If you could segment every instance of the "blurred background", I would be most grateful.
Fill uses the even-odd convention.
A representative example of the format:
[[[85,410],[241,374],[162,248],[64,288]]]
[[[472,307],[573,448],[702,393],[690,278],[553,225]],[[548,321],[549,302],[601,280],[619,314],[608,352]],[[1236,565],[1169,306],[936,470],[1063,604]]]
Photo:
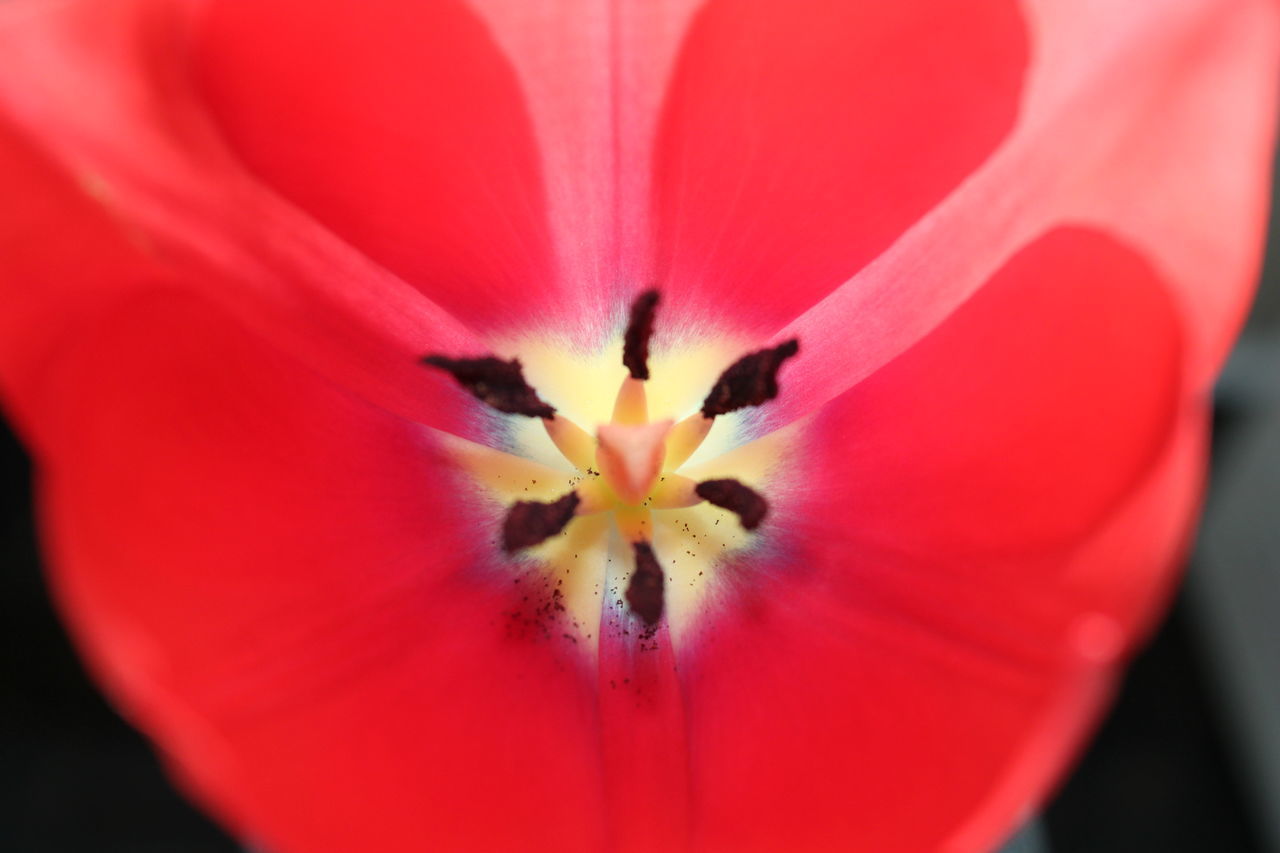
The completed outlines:
[[[1205,515],[1187,578],[1162,627],[1131,669],[1121,694],[1086,755],[1049,805],[1038,828],[1037,843],[1018,848],[1056,853],[1132,853],[1136,851],[1240,853],[1280,853],[1280,229],[1273,214],[1267,262],[1255,310],[1217,389],[1213,468]],[[116,715],[89,683],[52,611],[42,579],[31,514],[30,463],[17,441],[0,423],[0,776],[0,851],[23,853],[239,853],[239,847],[182,800],[169,784],[147,744]]]

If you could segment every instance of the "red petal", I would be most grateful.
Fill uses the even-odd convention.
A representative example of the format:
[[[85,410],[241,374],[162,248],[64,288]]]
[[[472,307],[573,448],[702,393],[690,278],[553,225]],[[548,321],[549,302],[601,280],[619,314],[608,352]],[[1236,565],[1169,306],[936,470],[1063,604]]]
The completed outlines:
[[[599,701],[601,720],[601,754],[610,844],[606,849],[632,853],[686,849],[698,794],[689,771],[692,743],[688,736],[684,695],[667,626],[646,633],[637,618],[628,611],[606,607],[600,628]],[[609,577],[606,588],[618,589],[623,585],[616,572]]]
[[[929,0],[888,3],[852,3],[830,0],[785,4],[712,0],[695,20],[683,49],[665,106],[656,152],[657,272],[666,300],[663,310],[690,312],[712,326],[727,321],[755,334],[767,336],[849,278],[948,193],[992,151],[1013,125],[1027,52],[1022,20],[1014,2],[959,4]]]
[[[5,308],[0,313],[0,387],[4,390],[7,413],[16,420],[28,443],[39,440],[38,425],[45,407],[56,404],[42,385],[42,373],[48,360],[72,340],[85,323],[142,288],[162,280],[162,269],[127,241],[125,235],[43,157],[0,122],[0,184],[12,200],[0,205],[0,290]]]
[[[594,344],[600,335],[612,333],[613,312],[652,281],[652,189],[653,143],[664,93],[690,20],[704,0],[540,0],[531,3],[506,0],[470,0],[511,62],[517,76],[541,152],[541,165],[547,192],[546,205],[563,287],[575,294],[577,312],[566,323],[565,332]]]
[[[1041,238],[1011,260],[970,302],[911,350],[828,406],[816,419],[805,441],[821,455],[812,465],[831,476],[831,500],[850,514],[861,539],[955,557],[1022,551],[1071,542],[1091,528],[1128,489],[1163,442],[1180,398],[1182,334],[1176,309],[1161,280],[1143,258],[1100,232],[1063,228]]]
[[[475,328],[527,325],[547,301],[554,305],[557,284],[544,213],[544,195],[533,136],[512,71],[479,19],[459,3],[448,0],[427,5],[399,0],[331,0],[322,4],[301,0],[246,3],[228,0],[215,3],[200,29],[194,60],[197,79],[222,130],[251,170],[348,240]]]
[[[986,850],[1037,804],[1098,709],[1107,675],[1153,599],[1170,579],[1171,549],[1194,504],[1202,433],[1178,433],[1181,349],[1180,320],[1161,280],[1139,256],[1096,231],[1064,230],[1045,236],[1011,261],[976,297],[925,340],[827,408],[807,429],[800,490],[779,502],[773,519],[783,560],[730,567],[738,591],[681,666],[690,688],[691,739],[699,752],[694,786],[705,803],[702,833],[709,849],[822,849],[829,844],[877,851]]]
[[[1159,4],[1030,0],[1026,4],[1036,50],[1017,127],[993,157],[873,263],[774,338],[799,337],[808,352],[823,351],[825,361],[797,372],[771,417],[783,422],[832,399],[928,334],[1030,240],[1061,224],[1092,223],[1127,239],[1158,265],[1178,299],[1187,331],[1188,386],[1203,391],[1222,358],[1252,292],[1261,245],[1276,108],[1280,35],[1275,4],[1269,0],[1178,0]]]
[[[1166,272],[1189,330],[1188,343],[1193,386],[1204,390],[1218,372],[1246,314],[1257,281],[1269,205],[1277,109],[1280,98],[1280,8],[1273,0],[1222,3],[1211,0],[1186,0],[1162,5],[1093,3],[1087,11],[1074,0],[1044,0],[1031,16],[1054,66],[1043,73],[1045,90],[1089,74],[1084,57],[1100,48],[1096,35],[1109,29],[1107,42],[1125,53],[1107,79],[1138,78],[1119,99],[1111,82],[1073,102],[1055,143],[1076,160],[1079,179],[1057,213],[1061,221],[1096,223],[1138,247]]]
[[[276,851],[598,849],[603,828],[593,671],[585,672],[577,646],[566,640],[514,635],[507,615],[521,604],[509,572],[488,570],[497,521],[482,515],[432,432],[359,402],[234,327],[218,311],[187,297],[158,293],[108,317],[60,354],[45,380],[61,401],[59,417],[48,422],[42,501],[57,591],[84,648],[129,716],[159,740],[206,803],[244,837]]]
[[[415,361],[425,350],[481,351],[485,346],[440,308],[363,257],[248,176],[227,153],[190,93],[184,64],[189,5],[152,0],[102,0],[98,2],[7,3],[0,6],[0,118],[39,142],[42,157],[17,147],[12,155],[13,182],[51,187],[60,181],[50,160],[64,171],[71,186],[42,190],[59,201],[30,210],[17,204],[5,213],[7,225],[40,234],[31,250],[52,249],[64,234],[80,229],[100,229],[111,218],[175,287],[196,290],[326,375],[389,409],[447,429],[463,429],[452,408],[437,405],[441,397],[462,401],[447,378],[421,368]],[[86,262],[77,278],[108,275]],[[26,283],[7,274],[3,279],[21,288]],[[41,263],[57,264],[46,252]]]
[[[896,853],[930,850],[969,853],[991,851],[1042,802],[1075,753],[1110,693],[1126,643],[1120,625],[1134,614],[1112,611],[1113,595],[1079,595],[1074,580],[1083,570],[1108,587],[1136,592],[1148,617],[1176,566],[1197,502],[1205,443],[1203,412],[1195,412],[1176,433],[1143,483],[1087,538],[1073,547],[1030,557],[1018,567],[1025,580],[1012,586],[939,583],[933,566],[885,552],[848,552],[836,564],[848,571],[776,572],[762,579],[756,566],[737,566],[752,582],[739,584],[739,598],[706,628],[702,643],[680,662],[688,684],[689,730],[699,749],[693,779],[702,807],[696,840],[710,850],[865,849]],[[921,586],[921,595],[890,595],[887,586]],[[903,578],[877,582],[869,573],[902,574]],[[807,529],[799,534],[830,536],[830,530]]]

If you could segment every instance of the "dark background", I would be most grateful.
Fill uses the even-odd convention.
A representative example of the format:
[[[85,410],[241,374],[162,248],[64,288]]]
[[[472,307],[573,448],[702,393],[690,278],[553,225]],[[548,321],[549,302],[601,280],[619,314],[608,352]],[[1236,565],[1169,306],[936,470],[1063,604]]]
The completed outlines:
[[[1240,853],[1280,853],[1280,256],[1280,237],[1273,217],[1268,263],[1255,312],[1217,391],[1213,473],[1204,524],[1187,579],[1163,626],[1131,670],[1116,704],[1087,754],[1045,812],[1042,837],[1052,853],[1134,853],[1138,851]],[[0,851],[44,853],[238,853],[238,847],[175,794],[143,739],[120,720],[89,683],[52,611],[40,572],[31,514],[30,463],[17,441],[0,426]]]

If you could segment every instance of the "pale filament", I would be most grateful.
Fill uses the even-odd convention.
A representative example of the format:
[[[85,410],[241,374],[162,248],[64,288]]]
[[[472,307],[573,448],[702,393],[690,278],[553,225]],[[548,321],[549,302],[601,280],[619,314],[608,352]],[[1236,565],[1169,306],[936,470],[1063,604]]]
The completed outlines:
[[[628,376],[618,390],[610,424],[601,426],[595,437],[561,414],[542,420],[549,438],[563,456],[586,477],[575,489],[580,501],[574,515],[588,515],[615,510],[619,529],[628,542],[648,541],[651,524],[647,519],[647,509],[672,509],[693,506],[704,500],[695,493],[696,482],[673,471],[692,456],[709,433],[713,420],[697,412],[672,427],[669,422],[649,422],[645,382]],[[623,483],[624,470],[612,470],[610,451],[622,441],[618,433],[636,435],[641,442],[653,442],[654,446],[645,445],[636,449],[635,455],[660,454],[651,476],[646,472],[641,472],[639,484]],[[632,468],[649,460],[630,460]],[[654,435],[643,435],[645,426]],[[624,462],[618,469],[628,468]]]
[[[769,510],[767,500],[735,476],[698,481],[675,472],[691,458],[707,438],[716,417],[771,400],[778,395],[777,372],[782,363],[799,352],[796,340],[747,354],[724,370],[709,390],[699,411],[675,424],[671,419],[650,420],[647,384],[650,374],[648,358],[658,292],[650,290],[637,296],[624,337],[622,364],[629,372],[617,391],[609,422],[597,425],[594,435],[555,410],[525,378],[520,360],[486,356],[460,358],[433,353],[422,358],[425,364],[450,373],[470,394],[501,413],[540,418],[552,443],[581,476],[569,479],[570,489],[552,500],[526,499],[509,504],[499,539],[504,553],[514,554],[566,533],[573,518],[609,513],[622,540],[631,546],[635,566],[624,595],[629,608],[652,629],[664,613],[666,575],[653,550],[654,519],[650,511],[688,509],[705,502],[735,513],[744,531],[755,531]],[[678,564],[683,558],[678,552],[669,561]],[[531,471],[529,485],[539,484]],[[494,470],[494,481],[503,476]]]

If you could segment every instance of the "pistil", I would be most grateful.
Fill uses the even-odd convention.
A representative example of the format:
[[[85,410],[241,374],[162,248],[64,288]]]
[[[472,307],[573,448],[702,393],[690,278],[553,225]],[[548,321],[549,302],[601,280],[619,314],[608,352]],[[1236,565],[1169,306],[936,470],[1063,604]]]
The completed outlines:
[[[598,445],[596,457],[600,472],[619,497],[627,504],[640,505],[652,490],[662,469],[665,453],[665,439],[672,426],[670,419],[660,422],[635,425],[623,423],[602,424],[597,431]]]
[[[623,340],[623,364],[628,372],[618,391],[610,422],[598,426],[594,436],[556,411],[524,378],[521,362],[489,356],[463,359],[429,354],[422,362],[450,373],[474,397],[500,412],[540,418],[554,446],[583,475],[572,490],[552,501],[518,501],[510,506],[502,525],[502,549],[510,555],[531,548],[565,532],[575,517],[610,511],[620,535],[634,553],[634,566],[624,596],[627,606],[651,630],[662,620],[666,580],[653,548],[652,511],[683,509],[705,502],[736,513],[744,530],[757,530],[769,511],[765,497],[734,478],[719,478],[700,482],[676,472],[701,446],[719,416],[774,399],[779,391],[777,377],[781,365],[799,352],[795,339],[742,356],[719,376],[698,411],[675,424],[670,420],[650,421],[646,382],[650,379],[649,348],[660,294],[650,289],[634,300]]]

